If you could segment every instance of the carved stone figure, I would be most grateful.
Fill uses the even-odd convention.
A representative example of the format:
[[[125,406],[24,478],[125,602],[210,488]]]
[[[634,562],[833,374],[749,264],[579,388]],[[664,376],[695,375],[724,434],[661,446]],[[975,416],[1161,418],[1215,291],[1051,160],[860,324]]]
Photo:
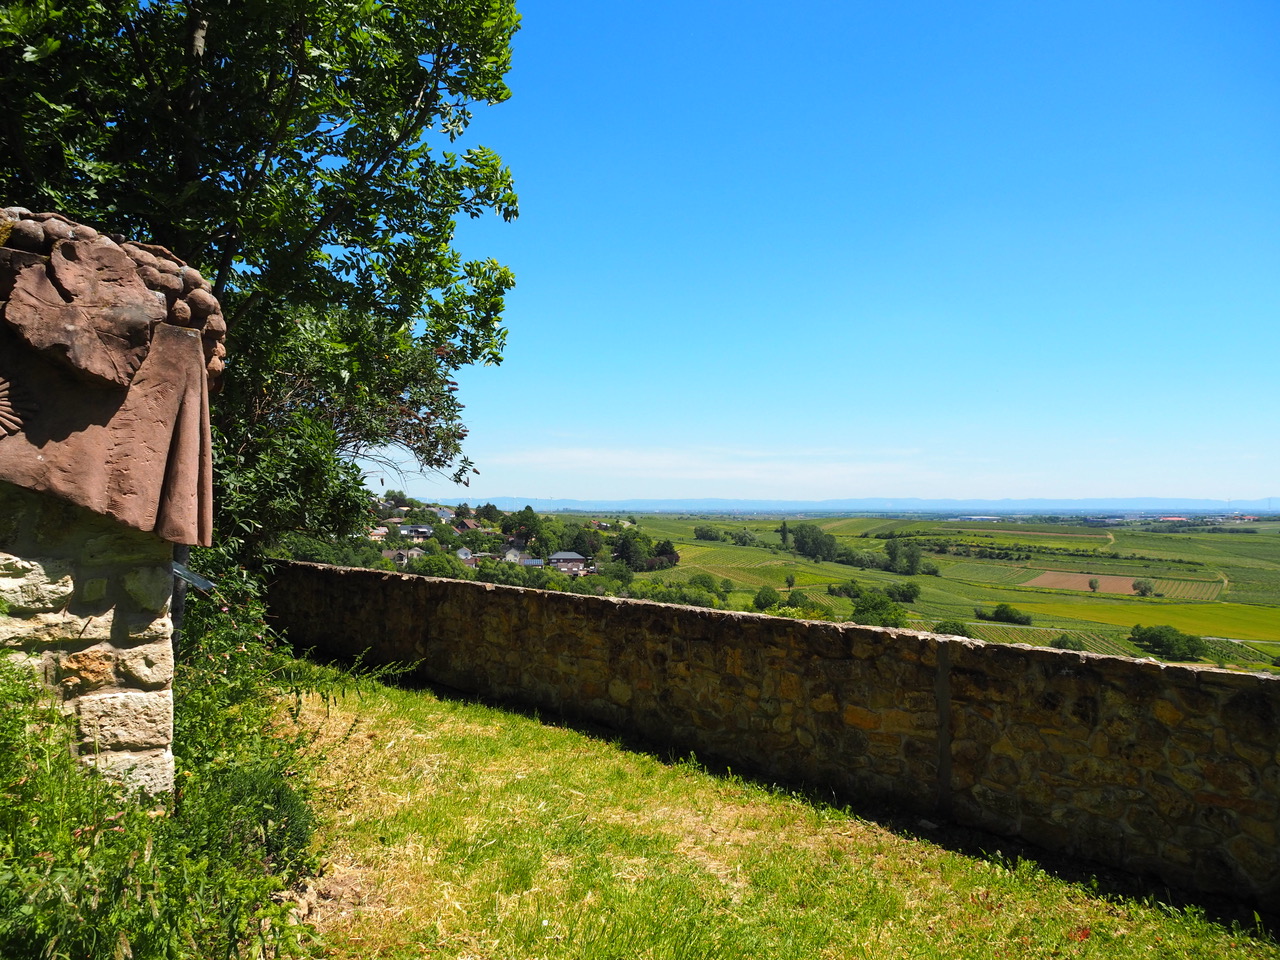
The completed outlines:
[[[10,207],[0,212],[0,480],[64,499],[175,543],[209,545],[212,531],[211,468],[208,399],[223,370],[225,323],[207,280],[167,250],[105,234],[57,215]]]

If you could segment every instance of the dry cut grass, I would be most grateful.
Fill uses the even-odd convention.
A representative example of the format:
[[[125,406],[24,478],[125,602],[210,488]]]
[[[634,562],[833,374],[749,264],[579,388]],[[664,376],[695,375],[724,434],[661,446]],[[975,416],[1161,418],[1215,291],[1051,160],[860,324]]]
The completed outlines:
[[[894,832],[844,811],[729,777],[711,776],[691,762],[668,764],[601,739],[522,716],[418,693],[380,689],[327,710],[312,706],[326,753],[323,842],[332,862],[316,891],[314,920],[331,942],[329,956],[344,958],[444,957],[471,960],[546,958],[689,960],[706,958],[1209,957],[1280,958],[1275,943],[1209,922],[1200,913],[1105,897],[1047,874],[1034,863],[972,857]]]

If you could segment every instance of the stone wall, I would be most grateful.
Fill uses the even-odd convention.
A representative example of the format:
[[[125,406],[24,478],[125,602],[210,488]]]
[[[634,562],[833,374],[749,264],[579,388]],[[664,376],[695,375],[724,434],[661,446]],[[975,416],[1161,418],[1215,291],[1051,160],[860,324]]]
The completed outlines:
[[[272,612],[297,647],[341,660],[367,650],[369,662],[422,660],[421,676],[462,690],[599,721],[757,773],[831,788],[850,801],[870,796],[1119,867],[1152,873],[1172,884],[1236,896],[1273,910],[1280,897],[1280,724],[1280,678],[1022,646],[1006,646],[908,631],[815,622],[306,564],[280,567],[269,598]]]
[[[0,595],[10,611],[0,617],[0,652],[28,662],[78,719],[82,753],[87,761],[151,794],[170,789],[173,777],[172,738],[172,626],[168,616],[172,579],[172,544],[77,505],[0,481]]]

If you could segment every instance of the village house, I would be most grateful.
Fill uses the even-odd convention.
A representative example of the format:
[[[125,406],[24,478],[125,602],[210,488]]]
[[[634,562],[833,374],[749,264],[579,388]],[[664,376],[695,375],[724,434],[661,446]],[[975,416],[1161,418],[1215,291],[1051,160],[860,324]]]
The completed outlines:
[[[548,562],[558,571],[575,576],[582,576],[586,571],[586,558],[580,554],[570,551],[560,551],[551,555]]]
[[[511,547],[504,553],[502,558],[505,562],[517,564],[526,567],[538,568],[543,566],[544,562],[542,559],[533,557],[529,554],[515,547]]]
[[[415,547],[411,548],[394,550],[385,550],[380,553],[384,559],[389,559],[399,566],[406,566],[409,561],[425,556],[425,551],[420,548]]]

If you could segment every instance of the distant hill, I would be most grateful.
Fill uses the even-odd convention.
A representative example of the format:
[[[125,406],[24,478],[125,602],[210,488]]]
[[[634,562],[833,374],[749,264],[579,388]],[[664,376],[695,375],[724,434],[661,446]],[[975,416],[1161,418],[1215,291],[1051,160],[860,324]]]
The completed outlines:
[[[466,499],[472,506],[489,501],[502,510],[518,510],[527,505],[540,512],[570,511],[612,513],[692,513],[725,514],[787,513],[802,514],[837,513],[948,513],[968,515],[1049,514],[1221,514],[1226,513],[1265,514],[1273,512],[1272,498],[1255,500],[1231,500],[1160,498],[1016,499],[989,500],[969,499],[870,498],[810,501],[803,500],[675,499],[585,500],[506,497]],[[1280,507],[1280,496],[1274,502]]]

